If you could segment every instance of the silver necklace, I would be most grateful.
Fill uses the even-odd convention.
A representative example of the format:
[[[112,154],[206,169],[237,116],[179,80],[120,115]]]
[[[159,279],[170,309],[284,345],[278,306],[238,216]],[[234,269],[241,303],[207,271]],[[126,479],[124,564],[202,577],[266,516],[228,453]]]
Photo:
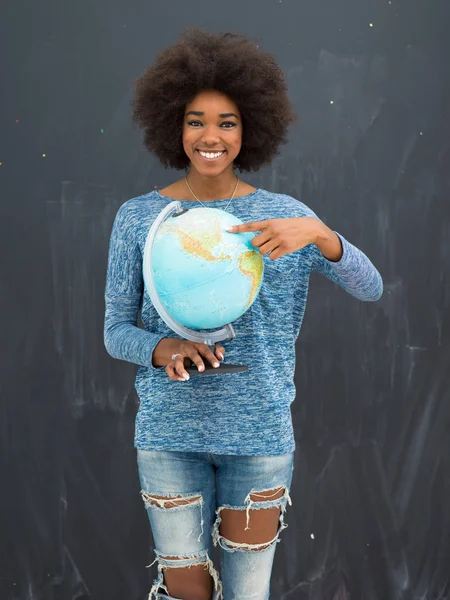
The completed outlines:
[[[191,193],[195,198],[203,207],[207,208],[195,194],[192,189],[187,179],[187,176],[185,176],[185,182]],[[227,205],[224,210],[226,211],[234,198],[236,192],[238,187],[239,181],[240,181],[238,177],[237,176],[237,181],[232,195]]]

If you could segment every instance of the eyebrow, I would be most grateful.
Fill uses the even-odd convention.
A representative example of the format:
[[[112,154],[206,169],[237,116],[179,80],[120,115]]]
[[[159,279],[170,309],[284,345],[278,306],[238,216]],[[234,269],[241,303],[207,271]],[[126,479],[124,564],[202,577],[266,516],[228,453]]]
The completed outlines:
[[[237,119],[239,119],[239,117],[235,114],[231,112],[229,113],[223,113],[219,114],[219,117],[222,118],[234,117]],[[188,111],[185,116],[191,115],[200,116],[204,116],[204,112],[200,111]]]

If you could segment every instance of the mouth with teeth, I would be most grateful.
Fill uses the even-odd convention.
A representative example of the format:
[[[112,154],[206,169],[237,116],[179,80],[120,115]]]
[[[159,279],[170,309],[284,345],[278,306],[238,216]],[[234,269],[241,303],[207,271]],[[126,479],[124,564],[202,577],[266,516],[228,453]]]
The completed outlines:
[[[216,152],[209,151],[197,150],[197,151],[202,158],[203,159],[208,162],[213,162],[218,160],[227,153],[225,152],[227,151],[214,151]]]

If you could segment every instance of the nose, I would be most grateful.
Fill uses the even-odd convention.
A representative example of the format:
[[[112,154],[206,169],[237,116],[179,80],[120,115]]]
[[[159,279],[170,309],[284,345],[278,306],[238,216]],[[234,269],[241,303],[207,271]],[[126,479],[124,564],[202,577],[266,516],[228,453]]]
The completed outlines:
[[[204,127],[203,132],[202,138],[202,142],[206,145],[211,146],[215,145],[220,139],[216,126],[211,125],[211,126]]]

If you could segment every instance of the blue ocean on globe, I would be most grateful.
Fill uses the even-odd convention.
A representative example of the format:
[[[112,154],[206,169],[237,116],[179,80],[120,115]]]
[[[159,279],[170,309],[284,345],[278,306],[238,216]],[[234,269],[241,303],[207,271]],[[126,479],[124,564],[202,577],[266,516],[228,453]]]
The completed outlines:
[[[205,207],[191,209],[179,216],[168,218],[158,229],[153,245],[151,270],[154,285],[159,298],[167,312],[180,324],[193,329],[201,330],[214,329],[233,322],[244,314],[250,307],[259,293],[263,278],[263,256],[250,244],[255,233],[231,233],[226,231],[226,227],[243,223],[239,219],[223,210]]]

